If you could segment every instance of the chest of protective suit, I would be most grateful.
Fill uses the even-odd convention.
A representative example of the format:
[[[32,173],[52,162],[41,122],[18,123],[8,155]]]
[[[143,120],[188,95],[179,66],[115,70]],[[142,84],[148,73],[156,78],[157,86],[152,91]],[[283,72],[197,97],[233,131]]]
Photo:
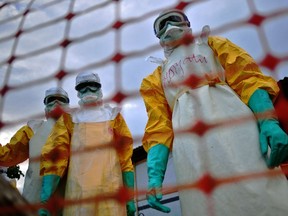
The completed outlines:
[[[224,76],[223,69],[217,58],[216,59],[212,50],[207,43],[203,42],[196,42],[186,46],[183,45],[176,48],[174,50],[163,65],[162,78],[163,87],[167,87],[168,85],[177,83],[182,81],[186,79],[190,75],[195,75],[201,77],[205,76],[205,74],[211,74],[209,75],[215,74],[220,75],[223,80]]]
[[[187,46],[182,45],[174,49],[174,50],[164,63],[162,69],[162,83],[165,94],[169,104],[172,106],[173,102],[177,96],[182,90],[188,87],[183,85],[177,85],[186,80],[189,76],[194,75],[198,77],[202,80],[202,85],[205,85],[205,79],[207,82],[212,79],[225,80],[224,75],[224,70],[219,61],[214,55],[213,51],[207,43],[207,41],[196,41]]]

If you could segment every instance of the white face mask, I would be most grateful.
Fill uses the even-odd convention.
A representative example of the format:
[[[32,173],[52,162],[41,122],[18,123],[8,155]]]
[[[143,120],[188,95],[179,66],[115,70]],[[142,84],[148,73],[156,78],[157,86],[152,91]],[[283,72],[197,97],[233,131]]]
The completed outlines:
[[[184,36],[185,34],[192,33],[192,29],[190,27],[184,26],[175,26],[168,24],[168,26],[165,32],[160,38],[160,44],[164,49],[164,53],[167,58],[171,53],[179,44],[175,43],[177,44],[172,43]]]
[[[102,102],[103,94],[102,95],[102,90],[100,89],[95,92],[90,90],[91,89],[86,89],[88,90],[83,93],[82,93],[78,91],[78,95],[77,93],[78,98],[80,98],[80,101],[79,99],[78,103],[80,106],[85,105],[86,105]]]
[[[59,118],[62,114],[62,112],[59,112],[58,114],[57,109],[61,108],[59,109],[62,109],[64,111],[68,106],[68,104],[62,102],[57,100],[55,100],[51,102],[47,104],[46,103],[45,110],[46,117],[50,117],[53,116],[53,118]]]

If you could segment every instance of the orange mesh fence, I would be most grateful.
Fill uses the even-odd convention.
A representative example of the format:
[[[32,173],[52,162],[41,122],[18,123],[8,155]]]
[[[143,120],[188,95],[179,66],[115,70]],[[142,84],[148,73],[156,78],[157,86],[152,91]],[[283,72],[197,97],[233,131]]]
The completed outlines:
[[[208,14],[215,13],[219,20],[211,25],[212,34],[227,36],[231,40],[244,48],[253,55],[265,73],[278,80],[287,75],[288,47],[286,40],[288,34],[287,25],[288,4],[278,7],[276,2],[271,3],[265,8],[261,6],[261,1],[242,0],[243,13],[233,14],[233,9],[226,11],[223,4],[223,10],[213,11],[210,4],[201,0],[187,1],[162,1],[152,4],[148,1],[143,1],[133,4],[128,1],[115,1],[45,0],[12,0],[8,1],[0,1],[0,97],[0,130],[4,130],[21,125],[34,118],[44,118],[42,100],[46,89],[56,85],[61,86],[69,93],[72,107],[77,107],[77,95],[74,89],[76,75],[81,71],[94,70],[99,74],[103,84],[105,102],[121,105],[124,109],[124,117],[128,115],[129,110],[125,112],[125,107],[130,107],[141,100],[138,90],[142,79],[154,69],[155,65],[145,62],[145,58],[150,55],[155,56],[164,55],[156,37],[154,38],[152,26],[154,20],[163,9],[172,8],[177,8],[186,12],[191,21],[195,36],[199,35],[198,24],[200,29],[203,21],[210,22],[213,16]],[[163,188],[164,194],[189,189],[201,190],[209,196],[215,188],[221,185],[244,180],[278,175],[280,171],[271,171],[263,173],[248,173],[244,175],[227,178],[214,178],[208,173],[197,181],[187,185],[180,185]],[[66,205],[73,205],[85,202],[96,202],[100,200],[113,198],[124,204],[131,192],[123,188],[116,194],[105,194],[83,200],[64,200],[60,198],[54,198],[47,204],[49,208],[56,209]],[[251,116],[246,118],[236,119],[232,121],[217,122],[213,126],[201,121],[188,130],[201,136],[213,127],[223,127],[251,120]],[[126,117],[134,121],[142,122],[142,128],[130,128],[133,133],[135,146],[140,145],[146,122],[146,112],[143,120],[139,120],[137,115]],[[33,211],[42,206],[39,202],[20,206],[24,211]],[[15,210],[8,206],[0,206],[0,213],[11,213]],[[140,188],[135,193],[138,197],[146,195],[146,188]],[[192,77],[189,83],[197,83],[198,78]],[[29,158],[33,162],[40,158]],[[282,107],[280,114],[286,110]],[[88,152],[96,149],[87,149]]]

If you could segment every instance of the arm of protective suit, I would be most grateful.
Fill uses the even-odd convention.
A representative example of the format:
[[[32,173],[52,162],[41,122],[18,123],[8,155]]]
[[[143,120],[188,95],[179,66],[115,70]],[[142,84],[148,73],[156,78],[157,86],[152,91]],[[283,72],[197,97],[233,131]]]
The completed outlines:
[[[63,114],[56,122],[45,144],[42,149],[40,164],[40,175],[43,176],[52,174],[53,175],[57,175],[61,177],[65,174],[68,165],[70,149],[71,136],[73,129],[73,124],[71,116],[68,114]]]
[[[133,139],[130,131],[122,115],[119,113],[116,117],[112,122],[112,127],[114,131],[114,137],[117,147],[117,152],[119,159],[122,172],[123,185],[129,189],[134,190],[134,169],[131,158],[133,153]],[[134,200],[133,198],[126,203],[127,215],[128,216],[134,216],[134,215],[136,211]]]
[[[116,143],[117,147],[117,153],[119,157],[120,164],[122,172],[127,172],[131,171],[133,172],[134,170],[131,158],[133,153],[133,139],[130,131],[123,117],[119,112],[115,119],[110,123],[114,124],[110,126],[113,128],[114,135],[114,139]]]
[[[230,41],[228,39],[216,36],[208,37],[208,43],[215,54],[218,58],[223,68],[225,69],[226,81],[231,88],[237,93],[242,101],[247,105],[250,97],[257,89],[262,89],[266,90],[271,97],[273,102],[275,100],[279,92],[279,88],[276,81],[271,77],[264,75],[261,71],[255,60],[243,49],[236,45]]]
[[[19,129],[13,136],[10,140],[10,142],[5,145],[4,146],[0,145],[0,166],[8,167],[10,166],[14,166],[24,161],[29,158],[29,142],[32,137],[34,134],[33,130],[27,125]]]
[[[141,85],[140,92],[143,98],[148,116],[148,121],[145,129],[145,133],[142,141],[144,149],[148,152],[147,159],[148,183],[148,189],[147,200],[150,206],[153,208],[166,213],[170,212],[170,208],[163,205],[159,202],[162,198],[162,182],[163,182],[168,161],[169,151],[172,147],[173,135],[174,137],[171,120],[172,118],[172,114],[165,97],[161,82],[161,67],[158,67],[154,72],[143,80]]]
[[[42,184],[41,197],[41,202],[46,203],[56,190],[60,180],[65,174],[67,170],[69,158],[71,136],[73,128],[73,125],[71,117],[69,114],[63,114],[57,121],[54,126],[49,136],[45,145],[43,146],[41,155],[40,164],[40,175],[43,176]],[[39,215],[49,215],[46,209],[40,209]]]
[[[157,67],[155,71],[150,75],[143,79],[140,89],[140,93],[143,99],[145,104],[148,117],[148,121],[146,125],[145,132],[142,142],[144,149],[148,152],[150,148],[157,144],[161,143],[171,149],[174,136],[172,126],[172,114],[168,104],[165,97],[163,89],[161,83],[161,74],[162,70],[161,67]]]
[[[278,120],[275,115],[275,117],[270,116],[266,117],[258,118],[258,124],[260,132],[260,145],[262,154],[264,157],[268,166],[268,167],[272,168],[278,166],[284,162],[288,160],[288,136],[281,128]],[[249,100],[248,105],[255,114],[260,114],[266,112],[271,111],[275,113],[274,107],[272,102],[267,91],[261,89],[257,89],[252,95]],[[268,146],[270,146],[271,150],[270,156],[268,154]]]

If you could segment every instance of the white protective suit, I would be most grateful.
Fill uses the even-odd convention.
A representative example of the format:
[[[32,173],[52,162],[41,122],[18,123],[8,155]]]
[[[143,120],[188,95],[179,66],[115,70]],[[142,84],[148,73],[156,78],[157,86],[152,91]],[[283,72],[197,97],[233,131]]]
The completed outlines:
[[[32,120],[27,122],[27,124],[17,131],[9,143],[4,146],[0,147],[1,154],[0,155],[0,164],[4,166],[14,166],[19,164],[30,158],[34,157],[38,157],[41,152],[41,149],[47,138],[50,130],[52,121],[36,120]],[[24,184],[22,192],[23,197],[30,203],[35,203],[40,202],[40,196],[39,192],[41,188],[42,179],[39,175],[39,162],[35,161],[33,162],[29,161],[27,170],[25,175]],[[37,142],[34,141],[37,140]]]
[[[125,147],[126,151],[120,150],[123,147],[119,147],[120,153],[114,149],[106,146],[115,142],[115,132],[123,136],[128,135],[123,140],[123,144],[128,145],[132,144],[131,133],[127,133],[127,126],[123,125],[123,121],[118,108],[113,108],[108,105],[103,106],[97,106],[85,109],[81,109],[73,113],[72,117],[66,115],[61,117],[55,126],[52,133],[43,149],[42,155],[41,174],[48,175],[52,174],[62,177],[67,173],[67,182],[65,192],[65,199],[77,201],[94,198],[98,196],[100,200],[93,202],[89,201],[70,206],[65,206],[63,215],[126,215],[126,208],[115,199],[102,200],[106,194],[117,193],[123,184],[121,171],[128,171],[133,170],[131,159],[132,150]],[[60,157],[55,164],[52,160],[55,152],[59,152]],[[85,149],[89,151],[80,152]]]
[[[89,75],[83,74],[83,81],[81,74],[76,78],[76,89],[78,91],[79,103],[82,107],[76,110],[70,115],[63,115],[56,123],[52,133],[42,151],[40,173],[45,176],[55,175],[61,177],[67,174],[67,180],[65,192],[65,199],[75,201],[74,205],[64,206],[63,216],[78,215],[80,216],[85,215],[90,216],[94,215],[109,216],[113,215],[126,216],[126,208],[125,203],[120,203],[118,199],[115,195],[123,185],[122,172],[134,172],[131,158],[133,151],[133,141],[132,136],[120,112],[120,108],[115,107],[113,108],[107,104],[103,105],[102,100],[102,94],[100,80],[96,74],[88,73]],[[83,93],[77,87],[84,84],[89,83],[96,91]],[[55,160],[55,152],[60,157]],[[109,200],[105,196],[112,196]],[[96,88],[96,83],[100,88]]]
[[[169,120],[163,127],[159,123],[165,119],[163,110],[157,111],[158,104],[152,104],[151,96],[157,98],[157,94],[152,94],[150,83],[156,83],[155,73],[144,79],[140,91],[145,101],[147,110],[151,118],[148,123],[143,141],[144,147],[147,151],[157,143],[162,143],[171,149],[176,172],[177,182],[180,185],[190,184],[197,181],[207,173],[216,178],[222,178],[260,172],[268,170],[260,152],[258,130],[256,120],[246,121],[239,124],[232,124],[211,129],[202,136],[191,133],[180,134],[176,131],[191,127],[199,120],[209,123],[217,122],[219,120],[227,120],[231,122],[242,117],[253,116],[252,111],[227,84],[225,71],[208,43],[208,37],[207,32],[203,32],[203,37],[186,46],[179,46],[173,50],[161,66],[161,80],[163,91],[169,107],[174,135],[169,128]],[[261,216],[281,216],[288,215],[288,184],[284,175],[279,175],[272,178],[266,177],[240,181],[218,186],[208,195],[197,189],[179,191],[182,216],[202,216],[206,215],[221,216]],[[180,85],[171,88],[171,84],[179,83],[192,74],[202,77],[206,75],[207,80],[194,89]],[[166,138],[160,138],[159,131],[156,127],[162,127],[162,132],[168,134]],[[156,111],[162,116],[156,123],[153,119],[157,119]],[[213,81],[209,84],[208,80]]]
[[[55,123],[55,119],[47,116],[47,120],[32,120],[28,121],[26,125],[19,129],[11,139],[9,143],[4,146],[0,146],[0,164],[4,166],[13,166],[25,161],[30,158],[34,160],[29,160],[28,168],[26,172],[24,184],[22,194],[25,199],[30,203],[40,203],[40,193],[42,185],[42,178],[39,174],[40,166],[40,161],[36,159],[41,155],[41,151]],[[55,87],[57,88],[51,88],[46,91],[45,96],[44,102],[46,106],[46,114],[52,113],[54,109],[57,105],[53,106],[47,110],[47,105],[45,100],[52,97],[61,97],[69,103],[68,94],[61,88]]]
[[[29,121],[28,124],[32,129],[34,133],[34,136],[30,139],[29,144],[29,158],[38,158],[41,153],[42,148],[46,141],[50,133],[52,128],[55,123],[55,119],[50,118],[46,120],[48,121],[41,120],[43,121]],[[40,201],[40,193],[42,185],[42,178],[39,174],[40,166],[40,161],[38,160],[39,161],[34,160],[33,162],[29,161],[28,167],[25,178],[23,190],[22,194],[23,196],[28,202],[33,203],[39,203]]]
[[[92,197],[96,195],[105,195],[105,193],[115,193],[122,185],[122,175],[117,153],[113,147],[101,150],[92,150],[86,153],[71,156],[68,171],[68,177],[65,195],[66,198],[73,199]],[[100,106],[93,109],[81,110],[77,112],[73,115],[73,120],[74,126],[71,147],[71,151],[76,151],[80,149],[95,147],[111,143],[113,139],[113,135],[109,122],[115,119],[119,112],[119,109],[113,109],[109,106]],[[64,215],[122,215],[126,215],[126,211],[125,206],[121,205],[115,200],[111,200],[106,202],[101,202],[97,205],[82,205],[64,209]]]

